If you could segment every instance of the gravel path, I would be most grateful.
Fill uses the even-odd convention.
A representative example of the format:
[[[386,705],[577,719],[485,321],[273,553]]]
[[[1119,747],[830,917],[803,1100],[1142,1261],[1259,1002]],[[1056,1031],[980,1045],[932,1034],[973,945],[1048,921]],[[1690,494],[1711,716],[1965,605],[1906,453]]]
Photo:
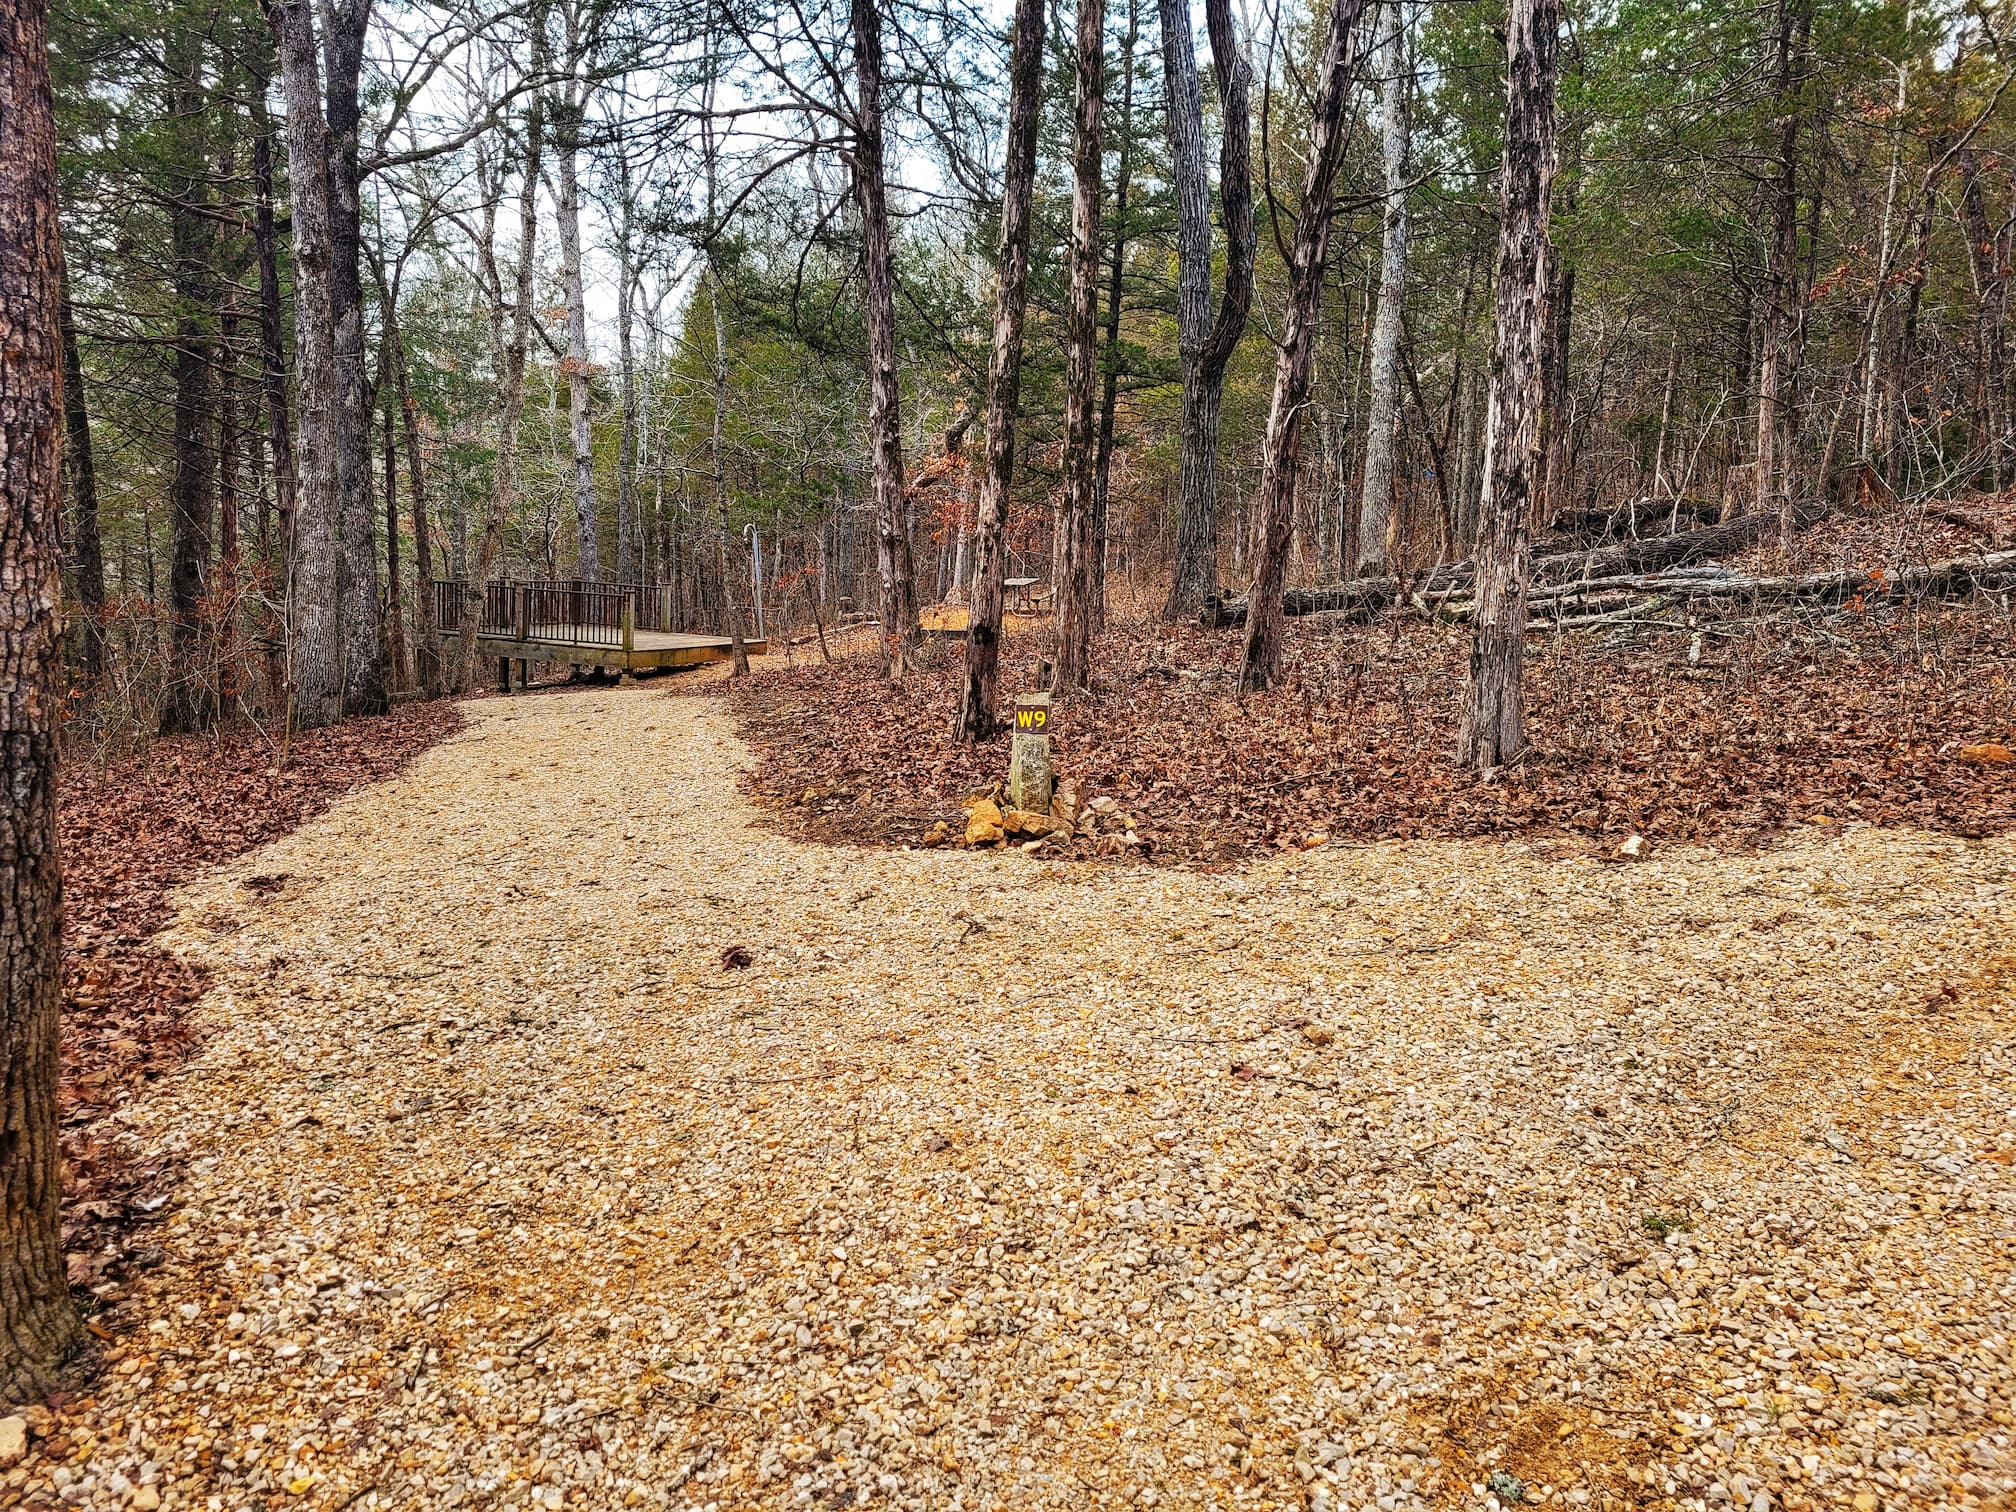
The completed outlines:
[[[1332,1508],[1507,1505],[2006,1506],[2016,1488],[2016,1029],[2016,843],[1826,828],[1760,857],[1667,853],[1627,866],[1472,843],[1321,849],[1230,874],[810,847],[762,829],[735,785],[744,754],[714,701],[636,688],[471,704],[465,733],[191,890],[168,943],[214,969],[202,1056],[123,1115],[128,1138],[178,1154],[186,1175],[147,1241],[161,1254],[109,1318],[111,1364],[89,1398],[45,1415],[9,1494],[100,1507],[473,1507]]]

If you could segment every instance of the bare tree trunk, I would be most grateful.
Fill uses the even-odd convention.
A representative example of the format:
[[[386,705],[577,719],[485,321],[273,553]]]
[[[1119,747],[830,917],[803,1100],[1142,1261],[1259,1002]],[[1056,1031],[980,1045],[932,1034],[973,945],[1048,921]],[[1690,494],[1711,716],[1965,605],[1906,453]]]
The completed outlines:
[[[1382,89],[1381,112],[1385,201],[1379,294],[1369,353],[1370,394],[1356,569],[1361,575],[1381,575],[1387,570],[1394,494],[1394,456],[1398,430],[1400,384],[1399,355],[1408,247],[1407,175],[1409,150],[1407,17],[1405,0],[1384,0],[1382,66],[1386,74]]]
[[[0,1032],[7,1048],[0,1069],[7,1120],[0,1151],[0,1396],[10,1403],[40,1399],[56,1385],[56,1369],[83,1337],[67,1284],[60,1234],[61,1172],[58,1127],[62,899],[56,809],[63,682],[61,656],[62,428],[61,281],[53,118],[43,0],[0,0],[0,258],[0,331],[6,332],[7,359],[0,363],[0,788],[8,797],[0,807]]]
[[[397,323],[389,320],[385,337],[390,344],[390,356],[401,417],[408,472],[415,561],[415,599],[416,675],[421,690],[428,699],[438,697],[443,690],[439,627],[436,611],[430,523],[426,504],[423,463],[417,408],[411,389],[409,361]]]
[[[1789,309],[1797,254],[1797,177],[1799,112],[1795,67],[1811,17],[1810,4],[1796,15],[1792,7],[1801,0],[1778,0],[1777,51],[1773,97],[1778,116],[1779,146],[1772,196],[1772,229],[1759,367],[1756,449],[1756,496],[1759,508],[1780,518],[1780,548],[1789,548],[1794,523],[1795,491],[1786,475],[1787,395],[1793,378],[1785,362],[1795,314]]]
[[[1999,491],[2007,478],[2007,431],[2005,415],[2008,394],[2007,289],[2010,271],[2006,229],[1999,235],[1989,224],[1978,155],[1970,144],[1956,154],[1962,187],[1960,199],[1961,220],[1966,235],[1977,294],[1973,339],[1975,350],[1975,428],[1978,448],[1984,455],[1989,490]]]
[[[81,621],[81,668],[86,679],[98,679],[105,670],[105,582],[94,452],[81,363],[81,351],[67,279],[62,282],[59,325],[63,371],[66,443],[65,470],[72,502],[70,535]]]
[[[389,707],[389,663],[382,628],[377,577],[377,513],[373,487],[372,400],[366,363],[363,301],[359,81],[372,0],[324,0],[327,116],[327,187],[331,234],[330,284],[336,369],[335,450],[339,494],[340,590],[344,713],[378,713]]]
[[[1484,440],[1484,475],[1474,581],[1477,602],[1464,713],[1458,737],[1458,760],[1477,769],[1492,769],[1516,757],[1526,747],[1522,682],[1531,500],[1543,463],[1539,436],[1540,370],[1554,157],[1554,91],[1559,20],[1558,0],[1514,0],[1508,18],[1507,108],[1500,176],[1500,229],[1495,301],[1496,335]]]
[[[562,257],[562,282],[568,331],[566,369],[569,397],[578,575],[591,583],[601,578],[596,516],[590,408],[592,371],[588,352],[580,228],[580,199],[577,168],[580,131],[586,104],[586,86],[579,81],[580,43],[575,8],[564,6],[568,36],[567,77],[562,95],[552,108],[556,182],[556,229]]]
[[[1863,463],[1878,467],[1888,448],[1886,416],[1891,406],[1890,385],[1882,371],[1884,350],[1883,329],[1891,270],[1894,259],[1893,228],[1903,160],[1904,127],[1910,70],[1908,57],[1897,64],[1890,127],[1893,133],[1875,270],[1871,282],[1861,358],[1861,392],[1858,425],[1858,457]],[[1907,0],[1906,27],[1908,32],[1916,7]]]
[[[503,531],[515,493],[519,428],[522,416],[525,372],[536,286],[538,188],[545,126],[545,93],[536,89],[531,95],[525,127],[519,211],[519,245],[509,342],[498,351],[499,388],[496,462],[484,532],[467,578],[453,675],[459,689],[468,690],[475,670],[475,642],[484,607],[485,586],[501,550]],[[535,3],[529,22],[533,37],[535,71],[543,72],[547,64],[547,5]],[[501,286],[492,291],[501,298]]]
[[[974,537],[974,562],[961,703],[955,735],[963,741],[985,741],[996,729],[996,687],[1001,639],[1006,532],[1014,468],[1014,429],[1019,400],[1030,251],[1032,208],[1046,20],[1044,0],[1015,0],[996,295],[985,416],[985,463]]]
[[[1097,465],[1097,299],[1099,275],[1099,208],[1103,187],[1101,134],[1104,94],[1104,0],[1077,0],[1076,111],[1073,140],[1075,178],[1070,256],[1071,278],[1063,341],[1065,364],[1063,488],[1053,549],[1055,590],[1055,649],[1053,689],[1086,688],[1090,678],[1092,516]]]
[[[292,235],[296,316],[296,365],[299,390],[298,499],[292,536],[289,644],[296,723],[311,728],[336,722],[343,708],[343,667],[340,628],[338,550],[341,503],[336,467],[337,387],[334,313],[331,297],[331,255],[327,128],[322,113],[320,55],[309,0],[273,0],[271,14],[279,37],[292,197]]]
[[[225,294],[219,310],[215,368],[215,407],[217,478],[217,571],[211,596],[217,608],[215,653],[219,707],[228,716],[240,707],[243,691],[238,674],[238,619],[240,584],[240,477],[237,363],[238,337],[237,291],[244,270],[235,236],[224,268]],[[234,174],[228,151],[220,163],[220,177],[228,182]]]
[[[727,402],[727,361],[724,318],[721,307],[721,291],[717,271],[709,290],[714,340],[712,367],[714,399],[710,440],[711,480],[712,496],[718,531],[718,560],[724,611],[731,641],[732,675],[746,675],[750,669],[741,614],[736,594],[736,575],[733,569],[734,535],[729,509],[724,442],[724,421]]]
[[[1288,270],[1288,294],[1282,324],[1273,398],[1264,446],[1258,505],[1260,534],[1253,577],[1240,686],[1249,693],[1270,687],[1279,674],[1284,624],[1281,599],[1294,520],[1302,425],[1312,377],[1314,341],[1331,220],[1332,186],[1345,144],[1344,110],[1357,72],[1357,24],[1364,0],[1334,0],[1313,101],[1308,161]]]
[[[273,464],[275,504],[280,517],[280,553],[283,560],[289,555],[297,500],[296,468],[282,337],[282,305],[278,266],[271,128],[265,121],[263,84],[255,112],[263,128],[253,142],[254,211],[254,248],[259,270],[259,305],[262,404],[267,422],[267,438]]]
[[[1113,207],[1114,234],[1108,285],[1092,536],[1090,612],[1094,634],[1105,628],[1111,466],[1117,416],[1124,270],[1128,240],[1127,216],[1130,196],[1134,145],[1135,58],[1140,28],[1140,0],[1128,0],[1128,23],[1121,50],[1123,83]],[[963,557],[963,524],[960,542]]]
[[[631,188],[627,158],[619,160],[619,191],[621,198],[618,233],[618,329],[621,420],[618,467],[616,578],[619,583],[641,582],[637,492],[640,408],[634,352],[636,273],[633,265]]]
[[[210,323],[217,294],[212,269],[215,241],[205,164],[199,157],[175,186],[169,210],[172,289],[175,297],[172,464],[168,498],[173,521],[170,588],[173,622],[172,661],[159,721],[163,734],[194,732],[211,726],[216,716],[207,631],[202,618],[209,577],[214,488],[211,393],[214,352]],[[170,50],[170,67],[179,75],[172,108],[177,119],[194,124],[207,106],[203,85],[204,59],[199,35],[192,31],[181,33]]]
[[[713,408],[710,441],[711,487],[717,533],[717,556],[724,614],[731,647],[731,675],[747,675],[750,668],[731,564],[734,554],[734,535],[729,511],[724,442],[724,422],[727,403],[728,373],[721,269],[714,256],[712,236],[721,230],[718,214],[718,143],[712,121],[714,80],[710,73],[703,106],[709,120],[702,126],[706,184],[706,222],[710,235],[707,245],[707,274],[714,343],[712,360]]]
[[[1543,311],[1539,429],[1542,463],[1534,498],[1534,523],[1541,528],[1549,526],[1570,502],[1569,464],[1572,430],[1569,402],[1569,354],[1577,269],[1564,263],[1557,250],[1550,246]]]
[[[1183,386],[1179,470],[1180,503],[1175,569],[1163,619],[1192,618],[1217,591],[1217,489],[1218,439],[1225,371],[1244,331],[1252,297],[1256,240],[1251,181],[1250,67],[1231,24],[1230,0],[1206,0],[1206,16],[1221,106],[1220,193],[1227,235],[1225,289],[1214,323],[1209,309],[1212,251],[1209,187],[1203,159],[1201,91],[1185,0],[1159,0],[1174,181],[1178,205],[1178,347]]]
[[[893,258],[885,176],[883,125],[883,60],[880,13],[876,0],[851,0],[855,37],[857,94],[853,186],[862,225],[870,395],[868,423],[872,489],[876,507],[881,620],[886,673],[900,677],[919,635],[911,542],[906,515],[897,356]]]
[[[399,561],[398,489],[398,453],[393,406],[389,394],[383,409],[383,474],[387,575],[384,622],[394,689],[410,687],[413,681],[404,624]]]

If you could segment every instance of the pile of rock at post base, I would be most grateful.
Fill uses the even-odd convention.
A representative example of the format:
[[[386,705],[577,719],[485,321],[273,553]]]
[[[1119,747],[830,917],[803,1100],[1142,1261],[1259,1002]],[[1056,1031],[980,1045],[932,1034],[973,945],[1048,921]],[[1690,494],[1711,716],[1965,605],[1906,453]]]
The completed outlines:
[[[1014,807],[998,785],[969,799],[964,806],[965,824],[963,832],[942,820],[921,838],[923,845],[973,847],[1017,845],[1028,854],[1059,848],[1079,838],[1095,839],[1099,850],[1117,854],[1146,845],[1138,830],[1143,821],[1109,795],[1085,799],[1079,784],[1069,778],[1057,781],[1048,814]]]

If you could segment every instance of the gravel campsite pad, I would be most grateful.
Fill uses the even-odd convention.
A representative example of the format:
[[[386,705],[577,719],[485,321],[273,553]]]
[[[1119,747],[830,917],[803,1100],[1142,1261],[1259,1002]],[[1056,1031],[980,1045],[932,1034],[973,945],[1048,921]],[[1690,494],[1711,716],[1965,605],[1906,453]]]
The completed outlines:
[[[1834,827],[1756,855],[1660,850],[1633,866],[1471,841],[1323,848],[1226,873],[815,846],[764,829],[737,786],[746,756],[717,703],[643,688],[468,704],[466,728],[403,771],[187,889],[165,943],[210,971],[200,1056],[120,1114],[125,1135],[180,1162],[172,1198],[140,1237],[156,1261],[99,1320],[108,1364],[86,1396],[42,1413],[8,1496],[98,1507],[1320,1507],[1483,1506],[1996,1507],[2016,1489],[2016,897],[2016,842]]]

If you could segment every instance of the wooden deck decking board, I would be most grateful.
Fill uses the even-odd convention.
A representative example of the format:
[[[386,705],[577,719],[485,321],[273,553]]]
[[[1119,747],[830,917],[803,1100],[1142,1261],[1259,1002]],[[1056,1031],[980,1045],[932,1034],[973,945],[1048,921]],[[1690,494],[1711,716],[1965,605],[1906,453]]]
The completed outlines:
[[[527,637],[480,632],[476,639],[476,654],[486,658],[618,668],[630,672],[701,665],[730,659],[732,648],[730,638],[683,633],[640,630],[633,633],[631,650],[612,644],[581,644],[573,641],[570,626],[535,625]],[[766,641],[744,639],[745,649],[753,656],[768,650]],[[455,634],[445,631],[440,638],[446,644],[455,640]]]

